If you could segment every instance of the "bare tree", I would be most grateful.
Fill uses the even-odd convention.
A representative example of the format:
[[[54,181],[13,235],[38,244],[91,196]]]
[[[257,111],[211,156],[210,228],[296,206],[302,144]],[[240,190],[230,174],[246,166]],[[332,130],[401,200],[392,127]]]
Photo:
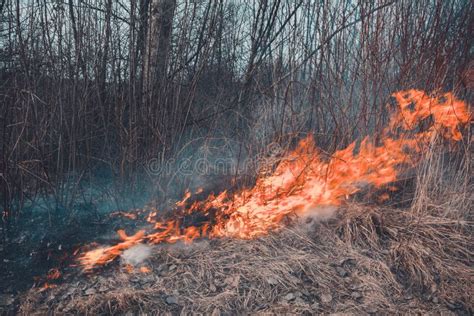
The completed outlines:
[[[169,49],[171,39],[173,19],[176,4],[176,0],[152,0],[150,4],[147,35],[144,55],[143,70],[144,90],[143,94],[145,99],[149,102],[152,98],[161,95],[152,92],[156,91],[159,92],[166,84],[166,73],[168,61]]]

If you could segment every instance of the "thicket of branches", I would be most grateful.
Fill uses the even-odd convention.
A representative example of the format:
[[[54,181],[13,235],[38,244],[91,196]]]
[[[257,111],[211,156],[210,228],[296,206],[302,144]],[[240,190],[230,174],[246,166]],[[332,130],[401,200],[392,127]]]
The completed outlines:
[[[319,145],[330,151],[381,127],[386,117],[386,105],[392,92],[402,89],[453,90],[460,98],[468,96],[473,21],[472,2],[468,0],[373,1],[259,0],[226,1],[182,0],[62,0],[0,0],[0,199],[8,216],[41,191],[54,192],[72,174],[78,179],[105,167],[126,182],[133,182],[151,158],[168,159],[193,139],[233,139],[239,146],[237,153],[243,153],[287,136],[310,131],[315,134]]]

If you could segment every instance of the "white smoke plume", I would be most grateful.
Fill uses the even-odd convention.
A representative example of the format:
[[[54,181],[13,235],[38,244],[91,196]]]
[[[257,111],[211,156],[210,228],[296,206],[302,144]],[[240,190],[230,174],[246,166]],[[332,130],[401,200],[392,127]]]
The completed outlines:
[[[125,264],[129,264],[133,266],[137,266],[141,264],[150,256],[152,247],[144,244],[138,244],[124,251],[121,255],[122,262]]]

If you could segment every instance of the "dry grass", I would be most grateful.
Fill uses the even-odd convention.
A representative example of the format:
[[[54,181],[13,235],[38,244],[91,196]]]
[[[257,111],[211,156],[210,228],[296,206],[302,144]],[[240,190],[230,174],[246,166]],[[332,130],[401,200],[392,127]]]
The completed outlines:
[[[351,205],[340,210],[336,218],[324,223],[315,223],[308,229],[308,223],[291,225],[288,229],[257,240],[215,240],[198,242],[191,246],[174,245],[157,247],[154,255],[146,264],[153,271],[147,275],[139,272],[128,273],[118,264],[107,268],[99,274],[72,277],[57,288],[41,292],[34,288],[22,298],[21,313],[26,314],[49,312],[83,314],[139,312],[201,313],[210,314],[247,313],[320,313],[340,312],[357,314],[371,312],[397,313],[412,312],[449,312],[449,308],[467,313],[472,312],[472,271],[469,260],[472,256],[469,223],[432,215],[416,215],[413,211]],[[176,304],[170,303],[170,297],[175,298]]]

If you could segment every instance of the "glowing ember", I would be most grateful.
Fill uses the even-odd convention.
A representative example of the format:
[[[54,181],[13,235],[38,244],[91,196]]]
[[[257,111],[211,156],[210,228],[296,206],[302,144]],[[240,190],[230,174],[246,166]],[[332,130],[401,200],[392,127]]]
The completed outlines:
[[[137,214],[129,212],[117,211],[118,212],[113,212],[108,215],[111,217],[121,217],[119,216],[126,218],[134,220],[138,219],[137,218]]]
[[[47,275],[47,279],[50,280],[55,280],[60,278],[61,277],[61,273],[60,273],[59,269],[55,268],[51,269],[50,269]]]
[[[321,206],[339,205],[349,196],[357,192],[364,186],[382,187],[397,179],[397,168],[401,165],[413,165],[435,137],[440,135],[450,140],[457,141],[461,140],[460,125],[469,123],[470,115],[466,103],[455,98],[450,92],[438,97],[432,97],[422,91],[411,90],[398,92],[393,95],[399,106],[398,111],[391,116],[388,126],[379,136],[380,141],[375,145],[367,136],[356,149],[356,141],[344,149],[335,152],[330,159],[323,159],[311,136],[302,140],[297,147],[284,158],[272,174],[259,176],[253,188],[230,194],[225,191],[217,196],[211,195],[203,201],[195,202],[186,210],[189,214],[195,211],[212,218],[199,226],[182,227],[178,219],[160,223],[154,220],[155,212],[148,217],[147,221],[154,224],[154,232],[146,234],[142,231],[130,237],[123,231],[118,232],[122,242],[114,246],[100,248],[84,253],[80,258],[80,262],[86,270],[98,265],[103,265],[113,260],[125,250],[140,242],[155,243],[184,241],[188,243],[197,238],[206,236],[210,238],[227,237],[249,239],[264,235],[281,227],[283,218],[292,213],[300,215],[309,212],[317,212]],[[432,117],[430,127],[421,132],[413,131],[421,121]],[[186,192],[184,198],[175,206],[184,207],[191,196],[191,192]],[[395,191],[395,187],[388,187],[389,191]],[[383,201],[388,196],[380,196]]]
[[[139,271],[142,273],[150,273],[151,271],[148,267],[142,266],[144,267],[140,267]]]
[[[52,289],[58,287],[56,286],[58,285],[54,284],[45,283],[40,290],[40,291],[44,291],[48,289]]]

